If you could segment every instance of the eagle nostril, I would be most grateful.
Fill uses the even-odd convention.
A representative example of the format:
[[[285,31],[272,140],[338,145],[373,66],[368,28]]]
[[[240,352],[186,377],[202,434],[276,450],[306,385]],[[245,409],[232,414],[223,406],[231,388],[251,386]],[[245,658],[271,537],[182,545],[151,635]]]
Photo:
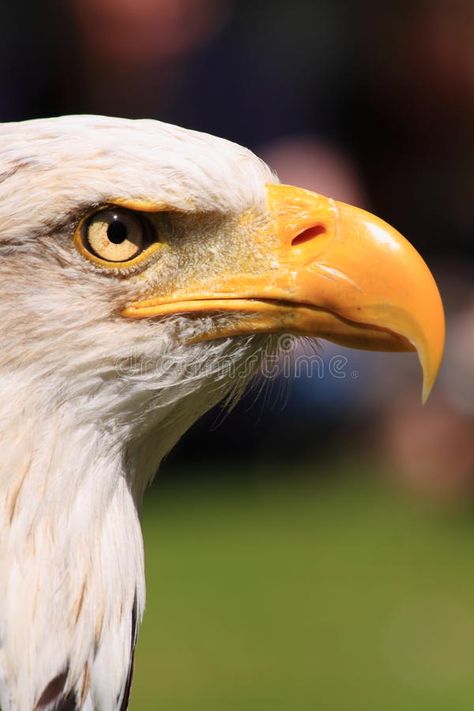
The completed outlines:
[[[311,227],[303,231],[293,238],[291,245],[294,246],[298,246],[319,236],[325,233],[326,229],[323,225],[319,224]]]

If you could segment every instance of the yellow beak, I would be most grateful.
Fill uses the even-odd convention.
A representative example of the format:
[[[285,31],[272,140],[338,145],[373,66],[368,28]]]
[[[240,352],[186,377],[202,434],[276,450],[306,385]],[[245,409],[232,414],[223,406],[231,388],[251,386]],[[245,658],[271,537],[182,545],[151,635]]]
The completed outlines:
[[[385,222],[362,210],[305,190],[285,185],[267,185],[270,228],[254,237],[261,248],[262,242],[271,253],[270,265],[261,273],[259,269],[231,270],[213,280],[198,284],[167,297],[161,295],[129,306],[122,315],[134,318],[155,317],[179,313],[216,312],[233,312],[236,316],[225,328],[219,327],[207,334],[206,338],[261,332],[289,332],[324,338],[343,345],[371,350],[394,351],[417,351],[424,375],[423,400],[427,398],[436,378],[444,347],[444,317],[442,303],[436,284],[425,262],[407,240]]]

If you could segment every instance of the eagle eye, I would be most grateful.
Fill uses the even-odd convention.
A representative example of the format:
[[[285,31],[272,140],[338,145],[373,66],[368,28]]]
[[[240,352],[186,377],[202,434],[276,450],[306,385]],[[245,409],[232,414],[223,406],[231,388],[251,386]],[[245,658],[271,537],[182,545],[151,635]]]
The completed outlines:
[[[144,222],[138,214],[132,211],[121,208],[107,208],[93,214],[85,223],[83,227],[84,237],[84,245],[93,255],[109,262],[125,262],[138,256],[144,250],[147,235]]]
[[[165,246],[166,219],[164,211],[156,210],[142,210],[120,205],[109,204],[96,209],[85,216],[76,227],[73,236],[75,246],[84,257],[98,266],[118,270],[129,268],[144,263],[151,255]]]

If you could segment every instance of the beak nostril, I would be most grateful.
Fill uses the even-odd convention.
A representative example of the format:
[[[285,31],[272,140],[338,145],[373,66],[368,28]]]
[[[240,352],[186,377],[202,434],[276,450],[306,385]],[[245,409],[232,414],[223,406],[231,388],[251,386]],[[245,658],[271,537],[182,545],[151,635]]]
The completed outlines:
[[[326,229],[323,225],[319,224],[311,227],[303,231],[294,237],[291,243],[292,246],[298,246],[319,236],[326,233]]]

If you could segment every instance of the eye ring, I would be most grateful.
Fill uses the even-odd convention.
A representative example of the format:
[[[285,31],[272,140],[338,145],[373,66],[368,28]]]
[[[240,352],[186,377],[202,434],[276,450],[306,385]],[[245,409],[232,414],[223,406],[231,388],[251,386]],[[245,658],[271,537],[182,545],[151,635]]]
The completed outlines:
[[[81,222],[76,230],[74,241],[80,252],[91,261],[97,265],[118,269],[133,266],[140,262],[150,254],[164,245],[157,238],[156,230],[149,220],[143,216],[141,212],[112,204],[102,207],[87,215]]]

